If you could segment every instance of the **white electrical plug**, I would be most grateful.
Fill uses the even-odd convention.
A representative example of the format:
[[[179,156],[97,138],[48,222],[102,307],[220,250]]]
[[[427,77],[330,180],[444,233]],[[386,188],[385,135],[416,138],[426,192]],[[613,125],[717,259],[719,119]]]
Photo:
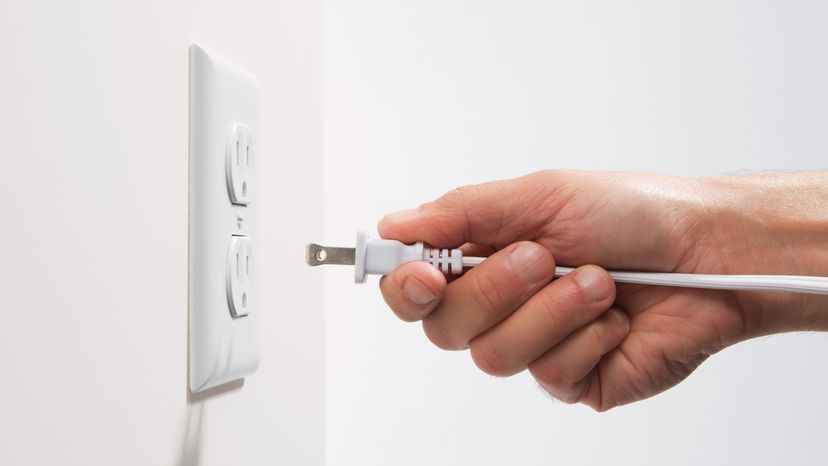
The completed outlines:
[[[463,254],[459,249],[443,249],[426,247],[423,242],[407,245],[396,240],[376,239],[371,239],[363,232],[357,232],[356,248],[341,248],[325,247],[315,244],[309,244],[306,249],[306,262],[312,266],[327,264],[348,265],[353,265],[355,269],[355,283],[364,283],[367,275],[387,275],[402,264],[412,261],[427,261],[445,273],[460,274],[463,269]]]
[[[317,244],[309,244],[306,249],[306,261],[311,267],[325,264],[346,265],[353,265],[355,269],[355,283],[364,283],[368,274],[387,275],[402,264],[412,261],[424,261],[430,263],[445,273],[461,274],[464,267],[473,267],[483,262],[485,257],[464,257],[460,249],[443,249],[427,247],[421,242],[408,245],[395,240],[371,239],[363,232],[357,233],[356,248],[323,247]],[[632,283],[649,285],[731,290],[783,291],[813,294],[828,294],[828,277],[795,276],[791,275],[725,275],[645,272],[607,271],[613,280],[620,283]],[[561,277],[573,271],[573,267],[557,267],[554,276]]]

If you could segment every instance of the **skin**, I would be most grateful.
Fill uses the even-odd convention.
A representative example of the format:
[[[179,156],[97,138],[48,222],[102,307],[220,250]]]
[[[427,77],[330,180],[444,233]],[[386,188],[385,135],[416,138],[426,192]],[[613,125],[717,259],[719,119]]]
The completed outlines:
[[[389,214],[378,223],[380,236],[409,243],[421,241],[436,247],[461,247],[466,255],[489,256],[485,262],[457,277],[448,278],[425,262],[406,263],[380,281],[383,296],[393,311],[406,322],[421,321],[427,338],[445,350],[469,350],[474,363],[487,374],[506,377],[527,370],[553,396],[567,403],[582,403],[600,411],[653,396],[681,382],[709,356],[737,342],[772,333],[806,330],[828,331],[828,297],[778,292],[738,292],[614,284],[604,269],[699,273],[828,275],[828,173],[764,175],[690,179],[640,173],[604,173],[548,170],[519,178],[459,188],[416,209]],[[555,264],[581,267],[565,277],[552,281]]]

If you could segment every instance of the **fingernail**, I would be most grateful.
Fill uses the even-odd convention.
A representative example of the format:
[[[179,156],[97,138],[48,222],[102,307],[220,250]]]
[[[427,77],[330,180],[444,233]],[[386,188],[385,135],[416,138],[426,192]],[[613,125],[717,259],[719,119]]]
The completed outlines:
[[[402,288],[405,293],[412,302],[418,305],[424,305],[430,303],[436,298],[436,294],[430,290],[419,280],[413,277],[409,277],[404,283]]]
[[[618,309],[610,309],[612,314],[624,327],[628,329],[630,325],[629,317],[626,313]]]
[[[609,297],[611,290],[611,285],[603,272],[599,268],[592,266],[588,266],[580,269],[576,272],[574,278],[576,282],[580,287],[587,298],[593,302],[601,301]]]
[[[415,208],[413,209],[408,209],[391,213],[385,215],[385,218],[396,220],[401,220],[410,218],[416,215],[420,212],[419,208]]]
[[[527,284],[534,284],[551,276],[551,272],[548,268],[548,264],[541,260],[544,254],[541,246],[531,242],[521,243],[510,255],[510,262],[513,269],[520,280]]]

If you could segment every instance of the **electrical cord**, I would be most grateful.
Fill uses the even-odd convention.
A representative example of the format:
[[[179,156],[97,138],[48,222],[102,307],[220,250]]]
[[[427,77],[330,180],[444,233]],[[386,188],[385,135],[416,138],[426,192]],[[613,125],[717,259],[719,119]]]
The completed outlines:
[[[386,275],[404,263],[412,261],[427,261],[445,273],[461,274],[463,269],[480,265],[486,258],[482,257],[466,256],[458,249],[445,249],[427,247],[421,242],[408,245],[395,240],[371,239],[363,232],[358,232],[355,248],[327,247],[316,244],[309,244],[306,249],[306,262],[312,266],[330,264],[355,266],[355,283],[364,283],[367,275]],[[692,288],[731,290],[781,291],[814,294],[828,294],[828,277],[784,275],[728,275],[619,271],[607,271],[613,280],[620,283],[625,283]],[[572,272],[574,267],[557,266],[555,276],[560,277]]]

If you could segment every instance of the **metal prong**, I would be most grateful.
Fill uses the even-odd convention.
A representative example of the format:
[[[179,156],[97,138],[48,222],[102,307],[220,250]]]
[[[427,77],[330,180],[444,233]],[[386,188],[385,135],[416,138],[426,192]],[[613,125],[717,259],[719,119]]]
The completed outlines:
[[[313,266],[330,264],[337,265],[354,265],[355,261],[355,248],[327,247],[312,243],[307,245],[306,250],[306,261],[308,265]]]

